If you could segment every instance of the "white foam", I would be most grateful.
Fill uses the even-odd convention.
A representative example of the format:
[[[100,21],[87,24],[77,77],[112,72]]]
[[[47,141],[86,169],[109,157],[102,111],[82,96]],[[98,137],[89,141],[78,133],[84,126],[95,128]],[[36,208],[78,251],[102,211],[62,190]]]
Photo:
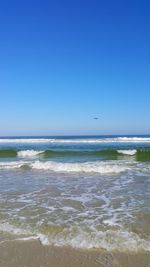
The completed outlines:
[[[131,156],[136,154],[137,150],[117,150],[118,153],[126,155],[131,155]]]
[[[29,234],[29,232],[23,229],[16,227],[12,225],[7,222],[4,222],[0,224],[0,231],[2,232],[6,232],[11,234],[20,235],[25,235]]]
[[[130,166],[126,163],[120,163],[115,161],[108,162],[110,163],[99,161],[94,162],[76,163],[63,163],[51,161],[49,161],[43,162],[38,160],[33,162],[22,161],[4,162],[0,162],[0,169],[17,169],[22,167],[26,165],[33,169],[40,170],[48,170],[56,172],[76,172],[95,173],[107,174],[112,173],[118,173],[123,172],[130,169]]]
[[[23,237],[15,239],[16,240],[20,241],[24,241],[37,240],[39,238],[36,236],[30,236],[28,237]]]
[[[49,242],[48,236],[47,236],[43,234],[38,234],[38,238],[39,238],[42,245],[50,245],[50,240]]]
[[[28,164],[28,162],[20,161],[14,161],[12,162],[0,162],[0,169],[17,169],[22,167],[23,166]]]
[[[133,251],[135,252],[143,250],[146,251],[150,251],[150,239],[147,240],[139,237],[136,233],[130,232],[122,229],[118,230],[94,231],[93,227],[90,231],[86,232],[80,227],[73,227],[64,229],[63,231],[57,234],[50,233],[45,235],[34,230],[25,230],[12,225],[7,222],[0,224],[0,232],[6,232],[12,235],[18,236],[17,240],[27,241],[33,239],[39,239],[42,245],[46,245],[67,246],[71,246],[75,248],[82,248],[86,249],[95,248],[102,248],[108,251],[116,250],[123,251]]]
[[[118,141],[123,142],[150,142],[150,137],[120,137],[116,138]]]
[[[38,236],[40,240],[43,245],[47,245],[52,244],[58,246],[71,246],[75,248],[82,248],[86,249],[97,248],[102,248],[107,250],[108,251],[116,250],[123,251],[142,251],[140,250],[150,251],[150,240],[146,240],[139,237],[137,234],[123,230],[116,230],[98,231],[94,232],[92,231],[88,233],[78,228],[78,230],[74,231],[73,230],[69,231],[65,230],[65,231],[56,235],[44,235],[39,234]]]
[[[144,142],[149,143],[150,141],[150,136],[149,138],[147,137],[108,137],[104,138],[93,138],[77,139],[51,139],[50,142],[55,143],[125,143],[123,142],[128,143],[146,143]]]
[[[112,218],[104,220],[103,221],[104,224],[112,226],[119,225],[119,223],[116,223],[116,217],[117,217],[115,213],[114,216]]]
[[[115,164],[114,162],[110,163],[97,161],[97,162],[76,163],[60,163],[52,161],[43,162],[39,161],[36,161],[30,165],[34,169],[45,170],[49,170],[57,172],[80,172],[91,173],[89,172],[98,173],[105,173],[103,174],[112,173],[118,173],[126,171],[128,168],[129,170],[129,166],[124,166],[124,164]]]
[[[150,143],[150,137],[107,137],[105,138],[92,138],[78,139],[80,138],[73,139],[69,139],[45,138],[2,138],[0,139],[0,143],[117,143],[115,142],[120,143]]]
[[[24,150],[22,151],[18,151],[17,155],[20,157],[35,157],[39,155],[37,154],[44,152],[42,151],[28,150]]]
[[[53,139],[39,138],[31,138],[33,139],[29,138],[20,138],[16,139],[12,138],[2,138],[4,139],[0,139],[0,143],[45,143],[53,141]]]

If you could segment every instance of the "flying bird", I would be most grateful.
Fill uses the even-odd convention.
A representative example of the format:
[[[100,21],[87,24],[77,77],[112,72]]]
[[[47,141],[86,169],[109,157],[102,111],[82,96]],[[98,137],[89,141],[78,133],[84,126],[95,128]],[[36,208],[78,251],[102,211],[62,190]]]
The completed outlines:
[[[100,119],[97,117],[92,118],[95,120],[96,120]]]

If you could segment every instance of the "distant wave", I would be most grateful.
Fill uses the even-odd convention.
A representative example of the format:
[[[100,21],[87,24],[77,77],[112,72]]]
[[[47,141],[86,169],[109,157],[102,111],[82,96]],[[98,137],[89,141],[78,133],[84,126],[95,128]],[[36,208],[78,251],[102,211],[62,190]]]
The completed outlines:
[[[150,142],[150,137],[119,137],[115,139],[119,141],[122,142]]]
[[[0,141],[0,143],[45,143],[53,141],[54,139],[38,138],[15,138],[17,139],[11,138],[1,138]]]
[[[74,156],[72,157],[79,156],[86,156],[103,157],[109,157],[110,159],[114,159],[116,155],[117,157],[118,152],[116,150],[110,149],[107,149],[103,150],[95,150],[91,151],[87,150],[69,150],[45,150],[44,152],[40,153],[39,152],[39,156],[47,158],[56,157],[69,157]]]
[[[22,158],[46,158],[52,158],[79,157],[92,157],[110,160],[115,160],[122,159],[126,157],[131,157],[131,159],[134,155],[134,160],[139,161],[145,161],[149,162],[150,160],[150,148],[144,149],[121,149],[120,150],[116,149],[112,149],[94,150],[77,150],[44,150],[46,151],[38,150],[23,150],[19,151],[14,149],[0,149],[0,158],[17,158],[15,157]]]
[[[99,143],[150,143],[150,137],[107,137],[105,138],[86,138],[82,139],[78,138],[72,139],[65,139],[49,138],[15,138],[0,138],[0,143],[86,143],[90,144]]]

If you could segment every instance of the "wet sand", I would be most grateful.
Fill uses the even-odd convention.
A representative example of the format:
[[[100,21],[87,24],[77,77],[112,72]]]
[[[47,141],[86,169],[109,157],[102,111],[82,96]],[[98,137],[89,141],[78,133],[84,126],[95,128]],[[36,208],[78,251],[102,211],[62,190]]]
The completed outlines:
[[[125,252],[116,252],[118,251],[108,252],[109,251],[95,249],[89,250],[74,249],[69,247],[64,247],[44,246],[38,241],[7,241],[0,244],[0,267],[150,267],[150,252],[139,252],[135,253]]]

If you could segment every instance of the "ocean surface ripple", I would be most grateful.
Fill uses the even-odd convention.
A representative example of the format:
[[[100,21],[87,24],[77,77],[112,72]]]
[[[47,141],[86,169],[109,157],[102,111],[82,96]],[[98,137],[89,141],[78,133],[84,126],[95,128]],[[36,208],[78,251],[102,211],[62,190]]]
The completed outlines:
[[[103,248],[107,250],[134,251],[150,251],[150,136],[95,136],[91,137],[83,136],[79,137],[26,137],[0,138],[0,225],[1,243],[13,239],[18,240],[39,239],[42,245],[70,246],[80,248]]]

